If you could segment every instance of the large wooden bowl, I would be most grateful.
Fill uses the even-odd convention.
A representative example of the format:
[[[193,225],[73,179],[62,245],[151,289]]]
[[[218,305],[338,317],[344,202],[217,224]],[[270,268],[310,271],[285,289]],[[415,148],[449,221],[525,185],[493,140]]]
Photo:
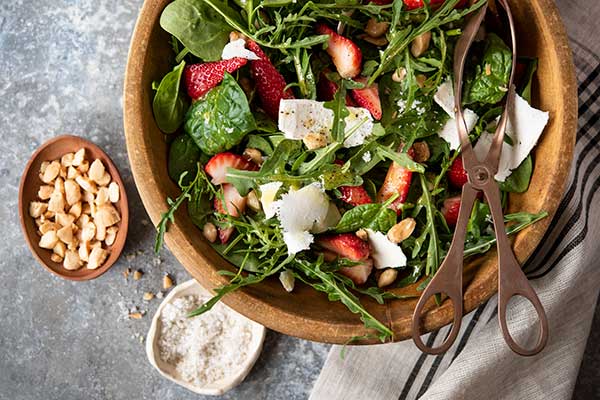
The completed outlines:
[[[551,120],[535,152],[535,173],[528,193],[510,196],[510,209],[533,212],[548,211],[551,216],[517,235],[513,246],[518,259],[523,263],[540,242],[559,204],[571,162],[575,139],[577,115],[577,96],[574,69],[565,32],[553,0],[512,0],[511,4],[518,23],[520,54],[539,57],[540,66],[534,91],[535,106],[551,113]],[[177,197],[179,190],[167,175],[167,143],[155,123],[152,111],[152,82],[160,78],[171,68],[173,55],[169,43],[169,35],[159,27],[159,16],[170,0],[147,0],[142,9],[132,38],[124,88],[124,121],[128,152],[135,180],[143,202],[153,222],[157,223],[167,207],[166,197]],[[227,295],[224,299],[225,303],[242,314],[276,331],[312,340],[331,343],[346,343],[350,338],[367,334],[358,317],[340,304],[329,302],[325,295],[301,284],[292,294],[284,292],[277,278]],[[204,241],[201,233],[187,217],[187,210],[180,209],[166,236],[166,244],[192,276],[207,288],[214,288],[227,282],[226,278],[218,274],[219,270],[233,268]],[[466,268],[465,313],[469,312],[495,294],[497,289],[497,271],[496,252],[490,251],[487,255],[470,261]],[[394,331],[396,342],[411,336],[411,318],[416,300],[396,300],[382,306],[366,298],[361,300],[370,312]],[[424,319],[424,328],[429,331],[438,329],[452,321],[452,304],[446,301],[439,307],[431,306]],[[415,293],[415,286],[403,290]]]

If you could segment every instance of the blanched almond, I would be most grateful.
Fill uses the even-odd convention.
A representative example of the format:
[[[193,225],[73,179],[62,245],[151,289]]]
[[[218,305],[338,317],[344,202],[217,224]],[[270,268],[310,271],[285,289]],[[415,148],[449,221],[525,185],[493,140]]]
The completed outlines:
[[[64,243],[69,244],[74,241],[73,240],[73,230],[72,226],[68,225],[70,226],[65,226],[58,230],[57,233],[58,238]]]
[[[82,176],[78,176],[75,180],[80,187],[85,191],[90,193],[95,194],[97,190],[96,185],[94,182],[87,178]]]
[[[93,222],[89,222],[82,226],[81,231],[81,241],[84,242],[88,242],[95,238],[96,234],[96,226]]]
[[[79,218],[82,213],[82,205],[81,201],[79,201],[72,205],[68,211],[68,213],[76,218]]]
[[[103,176],[98,180],[97,179],[97,183],[101,186],[108,186],[111,181],[111,177],[109,173],[108,172],[104,172]]]
[[[74,179],[78,176],[80,176],[80,173],[75,167],[71,166],[67,168],[67,179]]]
[[[95,202],[96,205],[101,206],[109,202],[109,189],[106,187],[100,187],[96,193]]]
[[[96,240],[100,241],[104,241],[106,237],[106,226],[100,223],[97,223],[96,226],[96,237],[95,235]]]
[[[405,218],[400,222],[393,226],[388,232],[387,237],[391,242],[396,244],[400,243],[410,237],[414,231],[416,226],[416,221],[412,218]]]
[[[52,261],[56,263],[61,263],[63,261],[63,257],[55,253],[53,253],[50,258],[51,260]]]
[[[64,167],[69,167],[72,165],[74,158],[75,154],[73,153],[65,153],[61,158],[61,165]]]
[[[246,148],[243,153],[244,156],[252,161],[256,164],[260,166],[263,162],[262,154],[258,149],[252,148]]]
[[[89,162],[86,160],[84,160],[78,167],[78,171],[83,174],[85,174],[88,172],[89,168]]]
[[[41,178],[44,183],[50,183],[59,175],[60,171],[60,163],[57,161],[52,161],[45,169]]]
[[[62,227],[66,226],[70,226],[74,223],[75,219],[76,218],[72,215],[64,213],[57,213],[55,217],[55,222],[59,224]]]
[[[44,185],[39,188],[38,193],[38,197],[42,200],[48,200],[53,192],[54,192],[54,187],[48,185]]]
[[[80,166],[83,161],[84,161],[85,157],[85,150],[86,149],[82,148],[75,153],[71,164],[76,167]]]
[[[101,180],[105,172],[105,168],[102,162],[98,159],[95,159],[90,166],[88,173],[89,178],[97,183],[100,179]]]
[[[93,194],[89,192],[85,191],[84,191],[82,195],[82,201],[86,203],[92,204],[94,202],[95,198]]]
[[[115,226],[111,226],[113,227],[108,228],[106,232],[105,244],[108,246],[112,246],[114,243],[118,232],[118,228]]]
[[[255,191],[253,190],[248,193],[247,200],[247,204],[250,209],[256,212],[260,211],[261,209],[261,204]]]
[[[378,280],[378,287],[380,288],[385,287],[390,285],[396,280],[398,275],[398,271],[396,269],[390,268],[383,271]]]
[[[79,228],[82,229],[84,225],[91,221],[91,219],[89,215],[87,214],[82,214],[77,221],[77,223],[76,223]]]
[[[97,248],[93,248],[89,256],[89,259],[87,264],[87,268],[90,269],[96,269],[100,267],[104,262],[108,256],[108,252],[100,247],[95,247]]]
[[[48,211],[50,211],[56,213],[60,213],[64,212],[65,205],[65,201],[64,196],[61,192],[54,191],[49,200],[48,205]]]
[[[32,218],[37,218],[43,215],[46,211],[48,207],[48,204],[40,202],[35,202],[35,201],[30,203],[29,208],[29,213]]]
[[[217,229],[213,223],[209,222],[208,222],[204,225],[203,230],[203,234],[206,239],[210,242],[213,243],[216,241],[217,235],[218,234]]]
[[[52,230],[57,230],[61,227],[59,226],[53,222],[49,221],[45,221],[38,227],[39,231],[42,235]]]
[[[120,190],[119,185],[115,182],[111,182],[108,187],[109,192],[109,196],[110,202],[115,203],[119,202],[120,194]]]
[[[64,184],[65,194],[67,203],[71,206],[81,200],[81,193],[80,186],[73,180],[66,180]]]
[[[81,266],[81,261],[77,252],[72,250],[67,250],[63,261],[63,267],[68,270],[76,270],[80,268]]]
[[[40,238],[39,246],[42,248],[49,249],[53,249],[59,240],[59,239],[56,232],[57,231],[51,230],[42,235],[41,240]]]
[[[57,177],[55,181],[54,182],[54,192],[57,192],[64,193],[65,190],[64,185],[64,179],[60,178],[62,177]]]
[[[411,52],[414,57],[417,58],[423,55],[429,48],[432,35],[430,31],[428,31],[418,36],[412,41],[411,46]]]
[[[81,242],[79,245],[78,250],[78,254],[81,260],[85,261],[86,263],[89,259],[90,250],[89,243],[87,242]]]
[[[386,33],[388,29],[390,24],[387,22],[380,22],[375,18],[371,18],[368,22],[366,26],[365,31],[368,35],[374,38],[377,38],[382,36]]]
[[[104,226],[109,227],[117,223],[121,220],[118,212],[111,204],[106,204],[99,207],[98,208],[95,215],[95,222]]]
[[[50,219],[55,217],[55,213],[51,211],[47,211],[44,213],[44,217],[47,219]]]
[[[40,175],[42,175],[46,172],[45,171],[50,164],[50,162],[48,161],[43,161],[40,166]]]
[[[61,241],[60,241],[54,246],[53,251],[53,252],[61,257],[61,262],[64,257],[66,253],[66,244]]]
[[[61,165],[60,170],[59,177],[63,179],[66,179],[67,173],[67,167]]]

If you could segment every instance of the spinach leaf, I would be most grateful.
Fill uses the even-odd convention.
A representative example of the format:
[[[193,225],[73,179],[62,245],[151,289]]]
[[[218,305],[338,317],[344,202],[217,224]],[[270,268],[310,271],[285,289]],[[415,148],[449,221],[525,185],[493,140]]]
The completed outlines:
[[[344,214],[334,230],[339,233],[354,232],[362,228],[369,228],[373,230],[385,233],[395,225],[397,218],[396,214],[393,210],[389,209],[387,204],[367,204],[357,206],[351,209]]]
[[[219,13],[209,6],[202,0],[175,0],[164,9],[161,15],[160,24],[163,29],[177,38],[194,55],[206,61],[216,61],[220,59],[223,48],[229,40],[229,34],[231,30]]]
[[[475,72],[474,76],[468,77],[465,82],[465,91],[464,104],[480,103],[489,104],[495,104],[502,100],[508,90],[507,86],[512,66],[512,52],[506,45],[501,38],[491,32],[486,37],[486,44],[482,61],[475,68]]]
[[[185,65],[185,61],[183,61],[171,71],[164,76],[159,85],[153,101],[153,110],[156,122],[159,128],[165,133],[172,133],[177,130],[184,120],[185,113],[189,106],[189,103],[184,93],[181,92],[181,78]]]
[[[186,134],[182,134],[175,139],[171,144],[169,151],[168,164],[168,171],[170,178],[178,183],[184,172],[188,172],[181,180],[182,185],[187,186],[196,175],[198,166],[197,164],[201,154],[200,150],[191,137]]]
[[[201,100],[196,102],[190,109],[186,117],[185,130],[194,140],[203,152],[209,155],[213,155],[230,149],[241,142],[247,133],[256,130],[256,123],[244,92],[231,75],[226,74],[221,84],[213,89]]]
[[[517,169],[513,170],[510,176],[503,182],[498,182],[501,190],[508,192],[521,193],[525,192],[528,188],[531,180],[533,169],[533,162],[530,154],[521,164]]]

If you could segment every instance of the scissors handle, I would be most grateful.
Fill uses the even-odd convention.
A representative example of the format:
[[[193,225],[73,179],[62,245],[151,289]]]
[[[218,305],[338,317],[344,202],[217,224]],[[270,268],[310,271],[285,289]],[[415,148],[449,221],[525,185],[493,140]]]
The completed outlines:
[[[460,210],[455,232],[449,251],[440,267],[420,297],[413,314],[412,325],[412,337],[415,344],[421,351],[431,354],[439,354],[447,351],[453,344],[460,330],[463,313],[463,275],[464,243],[466,235],[468,221],[478,192],[468,183],[463,186]],[[452,329],[445,341],[437,348],[430,347],[421,340],[421,317],[423,309],[430,298],[439,293],[445,293],[451,300],[454,308]]]
[[[492,179],[484,192],[491,210],[497,239],[498,259],[498,277],[499,281],[498,298],[498,318],[503,336],[507,344],[514,352],[523,356],[532,356],[537,354],[545,347],[548,337],[548,321],[542,304],[523,271],[514,254],[506,232],[501,204],[499,188]],[[529,300],[536,310],[540,323],[540,329],[537,343],[534,348],[527,349],[516,343],[509,330],[506,317],[507,305],[513,296],[521,296]]]

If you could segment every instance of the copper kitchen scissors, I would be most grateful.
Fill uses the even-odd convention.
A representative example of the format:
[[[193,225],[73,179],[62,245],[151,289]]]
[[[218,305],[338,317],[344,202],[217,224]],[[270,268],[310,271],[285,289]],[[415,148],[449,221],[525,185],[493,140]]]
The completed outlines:
[[[516,61],[516,37],[514,21],[506,0],[498,0],[506,11],[509,20],[512,43],[512,69],[503,113],[496,129],[491,147],[484,161],[479,161],[473,151],[462,109],[462,86],[465,62],[468,52],[483,21],[487,10],[487,4],[469,19],[457,44],[454,59],[454,85],[456,121],[460,139],[464,167],[468,175],[468,181],[463,187],[459,215],[452,243],[445,259],[439,269],[422,294],[415,309],[412,321],[412,336],[417,347],[426,353],[437,354],[447,351],[456,339],[460,329],[463,312],[463,269],[464,245],[468,223],[478,192],[483,192],[491,211],[497,240],[498,260],[498,318],[505,341],[514,352],[524,356],[530,356],[539,353],[546,345],[548,334],[548,324],[544,309],[538,297],[532,288],[515,257],[506,233],[499,188],[494,178],[497,172],[510,108],[514,99],[515,89],[513,83]],[[443,344],[436,348],[429,347],[423,343],[420,334],[421,313],[428,299],[437,293],[444,293],[452,300],[454,311],[452,330]],[[533,349],[525,349],[514,341],[507,326],[506,315],[507,304],[512,297],[518,295],[527,298],[533,305],[538,315],[540,323],[540,331],[537,344]]]

